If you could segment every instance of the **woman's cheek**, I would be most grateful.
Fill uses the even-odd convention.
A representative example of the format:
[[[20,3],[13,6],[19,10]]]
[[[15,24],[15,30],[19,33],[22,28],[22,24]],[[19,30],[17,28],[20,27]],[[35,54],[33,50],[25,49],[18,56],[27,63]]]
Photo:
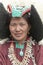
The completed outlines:
[[[14,27],[12,27],[10,26],[9,28],[11,32],[14,31]]]

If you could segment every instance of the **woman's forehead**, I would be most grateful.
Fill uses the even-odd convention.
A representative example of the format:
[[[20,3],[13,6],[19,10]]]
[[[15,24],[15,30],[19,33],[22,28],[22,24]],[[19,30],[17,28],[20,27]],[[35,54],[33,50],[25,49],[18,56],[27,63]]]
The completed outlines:
[[[17,18],[13,18],[12,17],[11,22],[16,22],[14,23],[18,22],[16,23],[22,22],[26,22],[26,20],[22,17],[15,17]]]
[[[12,17],[11,21],[12,20],[19,20],[23,17]]]

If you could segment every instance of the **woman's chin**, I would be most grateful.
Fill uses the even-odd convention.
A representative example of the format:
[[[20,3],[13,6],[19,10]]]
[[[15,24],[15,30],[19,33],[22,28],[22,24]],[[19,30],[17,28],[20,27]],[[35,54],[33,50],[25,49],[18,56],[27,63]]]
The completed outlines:
[[[14,38],[18,41],[20,41],[24,39],[21,37],[18,37]]]

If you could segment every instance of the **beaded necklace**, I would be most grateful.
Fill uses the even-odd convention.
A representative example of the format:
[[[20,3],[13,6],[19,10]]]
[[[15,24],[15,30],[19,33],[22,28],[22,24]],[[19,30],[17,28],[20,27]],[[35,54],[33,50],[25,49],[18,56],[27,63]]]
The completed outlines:
[[[25,52],[24,57],[21,63],[16,57],[14,51],[14,45],[11,43],[10,47],[8,49],[8,56],[10,60],[12,65],[28,65],[30,63],[30,59],[28,58],[31,58],[33,62],[33,65],[36,65],[35,58],[34,59],[33,54],[32,50],[33,52],[32,47],[33,41],[31,40],[27,40],[27,44]]]

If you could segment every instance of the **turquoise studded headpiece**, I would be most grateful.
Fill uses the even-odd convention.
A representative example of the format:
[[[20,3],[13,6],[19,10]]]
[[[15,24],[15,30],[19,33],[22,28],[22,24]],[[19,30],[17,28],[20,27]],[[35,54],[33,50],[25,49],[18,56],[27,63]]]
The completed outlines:
[[[22,7],[18,6],[20,7],[12,7],[12,17],[20,17],[27,12],[31,11],[30,10],[28,6]]]
[[[28,12],[30,16],[30,10],[29,6],[11,6],[11,7],[10,9],[10,5],[8,8],[9,8],[10,11],[11,9],[12,17],[20,17],[24,15],[24,14]]]

